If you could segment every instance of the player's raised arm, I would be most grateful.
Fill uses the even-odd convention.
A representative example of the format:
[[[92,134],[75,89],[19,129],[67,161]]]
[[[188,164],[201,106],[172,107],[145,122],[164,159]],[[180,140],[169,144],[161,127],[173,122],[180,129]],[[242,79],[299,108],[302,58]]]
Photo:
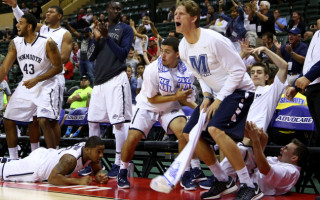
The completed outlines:
[[[17,3],[17,0],[2,0],[2,3],[12,7],[13,13],[17,21],[21,20],[20,19],[24,14],[23,12],[19,7]],[[42,27],[42,24],[38,23],[35,31],[38,32],[39,32],[41,27]]]
[[[77,161],[75,157],[69,154],[65,154],[67,155],[62,156],[58,163],[53,169],[50,174],[48,180],[49,183],[55,185],[87,185],[91,184],[93,178],[89,176],[85,176],[80,178],[72,178],[66,177],[66,175],[70,175],[76,167]]]
[[[13,64],[17,56],[17,53],[15,45],[13,40],[11,40],[10,44],[9,44],[7,56],[6,56],[4,61],[1,67],[0,68],[0,84],[4,79],[7,74],[8,74],[9,70]]]
[[[68,62],[70,58],[70,56],[72,49],[72,37],[71,33],[67,31],[64,35],[63,38],[61,46],[61,58],[62,64],[64,64]]]

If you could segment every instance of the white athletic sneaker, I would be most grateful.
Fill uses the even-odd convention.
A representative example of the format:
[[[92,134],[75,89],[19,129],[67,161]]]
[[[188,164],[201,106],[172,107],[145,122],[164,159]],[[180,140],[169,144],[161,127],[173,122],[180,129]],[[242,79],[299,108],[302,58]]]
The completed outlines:
[[[150,186],[153,190],[164,193],[170,193],[170,191],[174,188],[170,186],[167,181],[164,176],[158,176],[154,178],[153,178],[150,184]]]

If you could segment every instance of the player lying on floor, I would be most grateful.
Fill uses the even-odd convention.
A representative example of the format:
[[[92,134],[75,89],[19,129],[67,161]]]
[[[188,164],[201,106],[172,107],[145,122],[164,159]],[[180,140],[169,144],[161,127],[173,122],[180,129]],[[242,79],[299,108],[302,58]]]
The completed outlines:
[[[103,156],[104,148],[104,143],[98,136],[92,136],[85,142],[78,143],[72,146],[58,150],[54,149],[39,148],[34,151],[28,156],[23,159],[17,160],[12,160],[5,158],[0,158],[0,176],[2,180],[6,181],[29,182],[41,182],[47,180],[50,184],[57,185],[90,185],[93,181],[91,176],[86,176],[79,178],[72,178],[69,176],[90,164],[95,175],[95,181],[99,183],[106,183],[109,179],[102,169],[100,162]]]
[[[238,145],[243,156],[246,155],[245,162],[253,182],[257,183],[264,195],[281,195],[290,191],[299,179],[301,166],[304,162],[308,154],[308,148],[298,140],[294,139],[287,145],[281,148],[280,155],[277,157],[265,156],[263,152],[268,140],[268,136],[263,130],[258,128],[253,122],[246,122],[246,136],[252,141],[252,147],[242,145],[239,143]],[[231,176],[235,181],[236,177],[236,174],[227,158],[225,158],[221,163],[222,168],[227,172],[228,176]]]

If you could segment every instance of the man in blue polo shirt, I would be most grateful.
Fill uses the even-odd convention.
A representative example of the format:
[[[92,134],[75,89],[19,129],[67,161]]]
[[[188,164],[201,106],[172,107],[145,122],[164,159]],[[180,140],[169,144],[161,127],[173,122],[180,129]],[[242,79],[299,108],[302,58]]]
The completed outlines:
[[[277,54],[283,58],[287,63],[288,61],[288,76],[287,78],[289,85],[297,78],[302,71],[305,58],[308,48],[308,46],[304,43],[300,41],[301,37],[301,31],[300,29],[296,27],[289,30],[289,40],[287,44],[281,46],[281,43],[276,42]]]

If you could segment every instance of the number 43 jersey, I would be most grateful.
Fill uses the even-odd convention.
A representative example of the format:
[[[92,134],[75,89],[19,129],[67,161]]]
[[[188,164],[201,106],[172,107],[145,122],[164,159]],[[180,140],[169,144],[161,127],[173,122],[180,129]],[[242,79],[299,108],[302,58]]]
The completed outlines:
[[[48,71],[51,67],[51,63],[46,53],[46,48],[47,40],[50,39],[39,34],[37,34],[37,36],[35,40],[31,43],[27,43],[24,38],[25,37],[18,37],[14,38],[14,43],[16,48],[17,54],[17,59],[19,63],[21,71],[22,71],[23,75],[23,81],[26,81],[41,75]]]

